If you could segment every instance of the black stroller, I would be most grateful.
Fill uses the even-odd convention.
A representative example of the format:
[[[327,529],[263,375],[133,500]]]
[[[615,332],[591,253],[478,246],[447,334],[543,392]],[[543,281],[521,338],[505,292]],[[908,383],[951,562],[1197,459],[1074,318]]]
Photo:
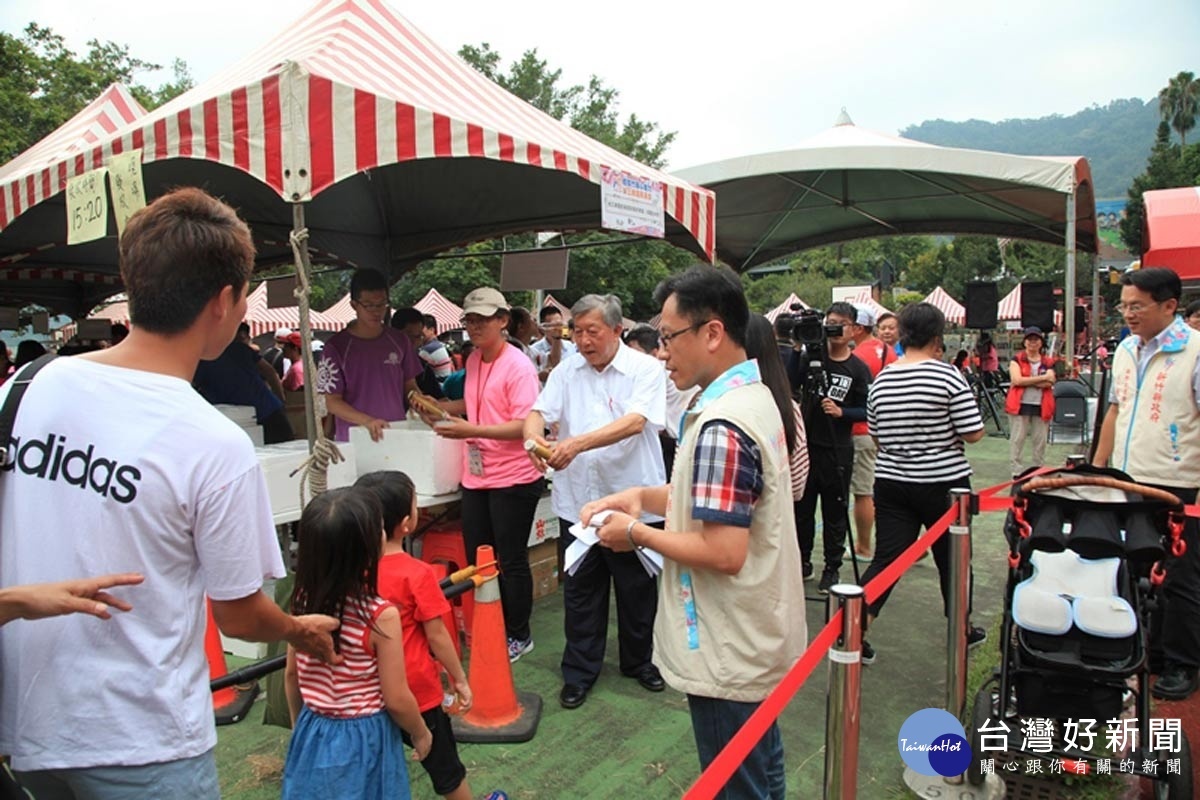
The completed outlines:
[[[1165,573],[1162,562],[1168,552],[1182,554],[1183,505],[1170,493],[1136,483],[1119,471],[1079,466],[1019,482],[1005,526],[1010,552],[1001,640],[1001,664],[975,697],[969,738],[974,756],[966,777],[976,786],[983,782],[982,759],[989,752],[1003,752],[1011,763],[1018,756],[1060,760],[1073,773],[1095,774],[1106,758],[1114,775],[1125,771],[1154,781],[1155,798],[1193,798],[1192,764],[1185,734],[1151,736],[1149,684],[1149,618]],[[1137,731],[1122,753],[1106,752],[1106,723],[1119,719],[1131,699]],[[1036,750],[1029,743],[1029,719],[1052,721],[1038,735]],[[1080,736],[1080,721],[1096,721],[1095,738]]]

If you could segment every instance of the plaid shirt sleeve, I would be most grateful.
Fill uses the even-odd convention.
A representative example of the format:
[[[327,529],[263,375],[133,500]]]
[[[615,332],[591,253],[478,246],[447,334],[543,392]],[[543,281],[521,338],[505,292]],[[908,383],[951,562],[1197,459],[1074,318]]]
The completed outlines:
[[[705,425],[698,436],[693,463],[692,513],[693,519],[749,528],[753,509],[763,490],[763,475],[762,458],[758,445],[740,429],[727,421],[713,420]]]

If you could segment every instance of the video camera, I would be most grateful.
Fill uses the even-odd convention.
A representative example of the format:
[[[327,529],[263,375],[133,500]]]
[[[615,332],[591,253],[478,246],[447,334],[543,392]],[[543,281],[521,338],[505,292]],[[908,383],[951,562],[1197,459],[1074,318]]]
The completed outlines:
[[[824,323],[824,315],[818,310],[805,308],[794,304],[791,308],[793,312],[793,321],[790,333],[793,341],[797,344],[808,346],[816,346],[824,344],[829,337],[839,337],[844,334],[844,325],[828,325]]]

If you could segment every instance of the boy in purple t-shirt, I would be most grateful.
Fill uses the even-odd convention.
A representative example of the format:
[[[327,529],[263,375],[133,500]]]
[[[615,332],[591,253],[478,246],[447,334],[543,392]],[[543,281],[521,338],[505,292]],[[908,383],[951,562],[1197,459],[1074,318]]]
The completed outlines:
[[[416,378],[424,369],[411,342],[404,335],[385,326],[384,320],[388,307],[388,286],[383,274],[371,268],[355,271],[350,288],[351,304],[356,313],[356,321],[327,341],[318,369],[315,386],[317,391],[326,396],[327,410],[336,417],[336,441],[348,441],[350,426],[357,425],[367,427],[373,440],[378,442],[389,421],[403,419],[408,409],[407,394],[417,389]]]

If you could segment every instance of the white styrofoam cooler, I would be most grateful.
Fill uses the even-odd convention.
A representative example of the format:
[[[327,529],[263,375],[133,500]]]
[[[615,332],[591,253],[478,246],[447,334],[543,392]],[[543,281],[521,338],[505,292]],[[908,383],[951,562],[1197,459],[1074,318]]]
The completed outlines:
[[[301,511],[299,489],[302,473],[290,474],[305,461],[309,453],[307,440],[297,440],[255,448],[256,454],[266,478],[269,498],[275,524],[298,520]],[[353,485],[357,477],[353,444],[339,443],[338,448],[346,460],[336,464],[331,463],[327,471],[327,484],[330,489]]]
[[[463,441],[439,437],[423,421],[390,421],[390,427],[383,430],[383,438],[378,442],[372,441],[367,428],[359,426],[351,427],[349,433],[350,442],[354,447],[358,476],[380,470],[401,470],[413,479],[418,495],[443,495],[458,491],[464,454]]]
[[[243,429],[256,447],[264,446],[264,436],[262,426],[257,424],[256,417],[256,409],[252,406],[245,406],[225,404],[216,404],[214,407],[229,419]]]

